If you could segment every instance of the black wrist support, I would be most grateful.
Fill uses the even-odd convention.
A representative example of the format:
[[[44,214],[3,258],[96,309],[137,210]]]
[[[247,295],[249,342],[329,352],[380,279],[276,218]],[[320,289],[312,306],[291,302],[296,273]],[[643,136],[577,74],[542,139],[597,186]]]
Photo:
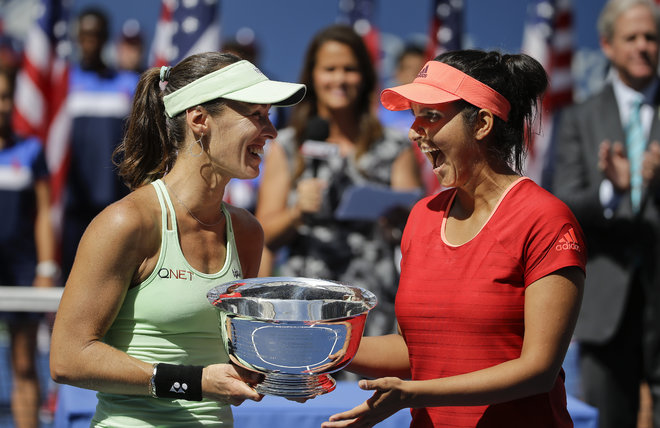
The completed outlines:
[[[158,363],[154,380],[156,396],[160,398],[164,398],[183,399],[191,401],[202,401],[202,374],[203,366],[173,365],[174,364]]]

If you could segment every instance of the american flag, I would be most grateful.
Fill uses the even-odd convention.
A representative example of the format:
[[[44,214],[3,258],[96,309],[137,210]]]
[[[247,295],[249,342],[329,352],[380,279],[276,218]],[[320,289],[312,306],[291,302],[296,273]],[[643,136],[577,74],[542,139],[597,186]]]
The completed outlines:
[[[433,0],[432,18],[429,32],[428,43],[426,49],[426,56],[429,60],[446,51],[461,49],[462,45],[463,29],[463,0]]]
[[[153,66],[174,65],[191,54],[219,50],[221,38],[219,16],[219,0],[189,1],[163,0],[160,18],[157,24],[151,51],[149,63]]]
[[[36,136],[45,144],[45,154],[51,177],[51,192],[54,206],[53,215],[58,216],[66,175],[69,152],[69,141],[71,121],[66,109],[69,75],[68,57],[71,51],[71,45],[68,35],[68,24],[71,2],[66,0],[41,0],[38,7],[36,20],[27,33],[21,67],[17,75],[15,97],[14,120],[14,129],[18,134]],[[57,217],[54,223],[59,224]]]
[[[571,0],[536,0],[530,6],[527,23],[524,30],[522,51],[537,59],[544,66],[549,77],[550,83],[543,100],[540,128],[538,123],[534,125],[532,132],[533,137],[526,162],[526,175],[544,187],[549,185],[552,172],[552,152],[553,130],[557,110],[573,102],[573,80],[571,72],[571,66],[573,54],[573,24]]]
[[[378,65],[380,58],[380,36],[378,28],[375,22],[376,8],[376,4],[375,0],[339,0],[339,14],[337,20],[338,23],[352,26],[356,32],[362,37],[369,51],[373,63]]]

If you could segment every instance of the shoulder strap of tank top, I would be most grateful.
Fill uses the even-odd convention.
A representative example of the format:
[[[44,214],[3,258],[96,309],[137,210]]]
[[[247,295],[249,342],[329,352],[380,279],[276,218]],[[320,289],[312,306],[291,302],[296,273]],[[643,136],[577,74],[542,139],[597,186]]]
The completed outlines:
[[[163,214],[164,217],[163,224],[165,230],[171,230],[167,228],[167,212],[168,210],[171,216],[171,220],[172,230],[178,233],[177,230],[177,224],[175,211],[167,190],[164,184],[160,178],[152,183],[157,190],[157,193]],[[167,206],[167,211],[165,208],[165,203]]]
[[[161,187],[162,185],[159,179],[151,183],[155,189],[159,202],[161,210],[161,229],[164,236],[164,233],[167,228],[167,212],[166,205],[164,200],[163,191]]]
[[[235,260],[238,267],[241,271],[240,273],[242,278],[243,274],[242,269],[238,252],[236,244],[236,239],[233,227],[231,216],[227,208],[225,203],[223,202],[221,206],[224,215],[226,220],[226,228],[227,234],[226,238],[228,255]]]

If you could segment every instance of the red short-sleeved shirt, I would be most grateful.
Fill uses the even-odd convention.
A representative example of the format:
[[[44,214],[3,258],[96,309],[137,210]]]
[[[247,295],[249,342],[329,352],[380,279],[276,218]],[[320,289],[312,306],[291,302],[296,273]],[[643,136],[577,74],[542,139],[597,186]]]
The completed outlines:
[[[444,234],[447,213],[455,194],[454,188],[421,200],[411,211],[402,239],[402,272],[396,302],[396,314],[409,350],[412,374],[414,381],[452,376],[478,370],[520,357],[524,331],[524,298],[526,286],[563,267],[576,266],[585,270],[586,252],[582,231],[577,221],[565,204],[527,178],[522,178],[511,185],[482,229],[471,241],[459,246],[448,244]],[[562,371],[551,392],[519,400],[487,406],[443,407],[413,409],[413,427],[573,427],[568,413]]]

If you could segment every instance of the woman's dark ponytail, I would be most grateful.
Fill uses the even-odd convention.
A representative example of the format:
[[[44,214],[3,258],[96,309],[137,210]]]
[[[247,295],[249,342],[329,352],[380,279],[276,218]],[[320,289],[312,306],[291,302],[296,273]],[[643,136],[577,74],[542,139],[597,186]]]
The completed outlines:
[[[139,81],[135,94],[126,132],[123,140],[115,151],[115,161],[119,167],[119,174],[132,190],[163,176],[164,172],[168,170],[175,158],[174,148],[168,141],[166,122],[160,87],[160,69],[154,68],[144,72]]]
[[[526,54],[504,55],[495,51],[488,52],[476,50],[463,50],[461,51],[452,51],[439,55],[435,60],[445,63],[458,69],[493,88],[508,100],[511,106],[509,117],[506,122],[496,116],[493,134],[493,142],[489,148],[495,158],[512,166],[518,173],[522,172],[533,123],[536,115],[540,111],[539,106],[540,98],[548,86],[548,78],[546,72],[539,62]],[[472,107],[467,114],[473,116],[476,107]]]

